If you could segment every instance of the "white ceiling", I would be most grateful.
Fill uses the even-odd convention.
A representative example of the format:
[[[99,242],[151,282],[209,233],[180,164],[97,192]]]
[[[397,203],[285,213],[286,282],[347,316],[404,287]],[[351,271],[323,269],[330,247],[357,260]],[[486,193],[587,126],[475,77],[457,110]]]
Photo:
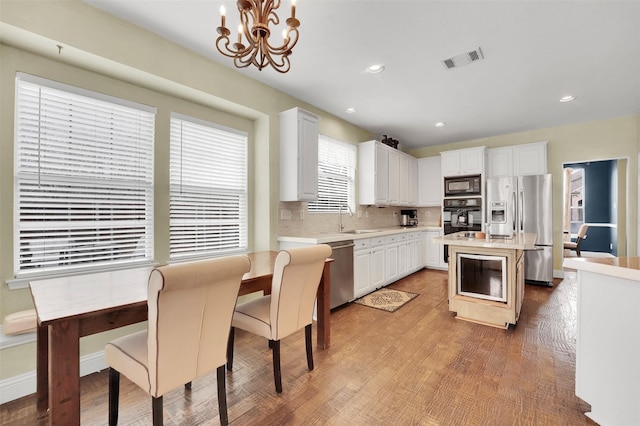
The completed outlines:
[[[291,72],[281,74],[269,68],[260,72],[254,68],[239,71],[378,135],[384,134],[398,140],[406,149],[640,113],[640,1],[518,1],[298,0],[296,14],[301,22],[300,39],[291,56]],[[227,27],[236,35],[237,9],[233,0],[84,0],[90,4],[232,68],[232,60],[219,54],[215,47],[216,27],[220,25],[219,8],[222,3],[227,7]],[[447,71],[440,61],[481,46],[485,60]],[[377,62],[385,63],[384,73],[373,75],[365,73],[366,67]],[[289,15],[290,1],[284,0],[280,10],[281,19]],[[558,99],[568,93],[577,97],[572,103],[559,103]],[[447,123],[443,128],[433,127],[438,120]],[[357,109],[353,115],[344,112],[349,106]]]

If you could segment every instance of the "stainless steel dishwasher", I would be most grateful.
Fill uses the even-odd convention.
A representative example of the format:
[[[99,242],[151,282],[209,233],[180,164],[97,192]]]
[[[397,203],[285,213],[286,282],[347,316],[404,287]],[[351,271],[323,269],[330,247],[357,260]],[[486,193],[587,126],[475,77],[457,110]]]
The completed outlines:
[[[347,240],[331,243],[329,243],[333,250],[331,256],[334,260],[330,267],[331,272],[330,307],[331,309],[354,300],[354,277],[353,256],[354,244],[352,240]]]

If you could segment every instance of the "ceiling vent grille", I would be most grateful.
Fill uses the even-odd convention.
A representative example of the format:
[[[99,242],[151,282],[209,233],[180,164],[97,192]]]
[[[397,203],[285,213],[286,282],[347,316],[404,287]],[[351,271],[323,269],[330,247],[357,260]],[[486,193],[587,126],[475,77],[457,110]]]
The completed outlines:
[[[459,67],[470,64],[470,63],[479,61],[484,59],[484,56],[480,47],[477,48],[477,49],[457,55],[455,56],[441,61],[445,67],[445,68],[450,69]]]

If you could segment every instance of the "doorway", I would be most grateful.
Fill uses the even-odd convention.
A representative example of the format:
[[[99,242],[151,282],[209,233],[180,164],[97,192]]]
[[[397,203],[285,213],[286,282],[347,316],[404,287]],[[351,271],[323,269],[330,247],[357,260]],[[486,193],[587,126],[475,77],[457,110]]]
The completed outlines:
[[[583,257],[619,257],[627,255],[627,240],[626,236],[627,222],[627,159],[609,159],[596,161],[563,163],[564,178],[563,229],[565,241],[576,241],[581,227],[585,224],[586,236],[580,243],[580,252]],[[564,250],[563,256],[577,256],[577,250]]]

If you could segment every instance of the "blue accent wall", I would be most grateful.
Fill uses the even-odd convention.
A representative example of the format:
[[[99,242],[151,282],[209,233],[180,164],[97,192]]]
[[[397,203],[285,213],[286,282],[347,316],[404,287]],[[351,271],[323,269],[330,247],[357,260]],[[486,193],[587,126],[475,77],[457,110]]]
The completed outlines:
[[[605,252],[617,255],[617,231],[616,227],[617,217],[617,184],[617,160],[607,160],[605,161],[595,161],[584,163],[565,164],[564,168],[584,169],[584,216],[585,222],[591,225],[587,232],[587,239],[583,241],[581,247],[582,251]]]

